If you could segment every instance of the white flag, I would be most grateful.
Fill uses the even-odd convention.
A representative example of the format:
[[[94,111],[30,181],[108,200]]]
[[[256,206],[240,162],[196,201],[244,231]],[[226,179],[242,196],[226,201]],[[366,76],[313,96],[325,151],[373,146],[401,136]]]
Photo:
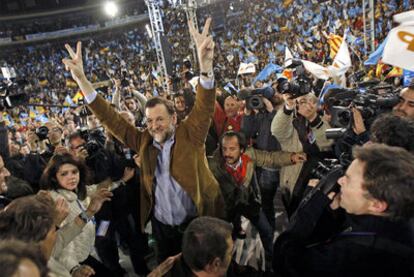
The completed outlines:
[[[292,64],[293,60],[293,56],[291,52],[288,47],[289,46],[286,46],[285,51],[285,55],[284,66],[286,67]]]
[[[252,63],[247,64],[245,63],[241,63],[238,70],[238,74],[236,75],[250,74],[254,74],[256,72],[256,68],[254,64]]]
[[[326,80],[330,78],[329,70],[326,68],[316,63],[305,60],[301,60],[306,70],[310,73],[316,78]]]
[[[410,71],[414,71],[414,10],[407,12],[394,16],[394,20],[402,23],[397,27],[392,29],[389,33],[387,42],[384,48],[383,56],[382,61],[385,63],[405,69]]]
[[[332,66],[327,67],[331,72],[333,77],[334,76],[341,76],[345,74],[352,65],[350,55],[346,41],[346,37],[344,35],[341,45],[333,62]]]

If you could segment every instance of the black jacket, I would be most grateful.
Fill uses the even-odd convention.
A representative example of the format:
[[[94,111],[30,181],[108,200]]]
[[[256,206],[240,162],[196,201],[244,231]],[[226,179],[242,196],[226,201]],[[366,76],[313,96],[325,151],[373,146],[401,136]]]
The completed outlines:
[[[281,234],[274,246],[274,256],[273,265],[275,272],[282,276],[365,276],[414,276],[414,249],[412,239],[412,230],[407,222],[392,221],[388,218],[368,215],[354,216],[348,215],[347,229],[317,243],[310,244],[310,240],[313,235],[321,217],[330,201],[323,193],[317,192],[307,204],[298,210],[297,216],[287,231]],[[326,226],[327,230],[332,226]]]

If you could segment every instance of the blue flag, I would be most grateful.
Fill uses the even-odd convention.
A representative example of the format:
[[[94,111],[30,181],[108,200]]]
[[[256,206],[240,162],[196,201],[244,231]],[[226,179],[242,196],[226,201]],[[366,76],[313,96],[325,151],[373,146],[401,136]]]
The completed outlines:
[[[376,65],[382,57],[385,46],[388,39],[388,36],[387,36],[377,49],[372,53],[370,54],[368,58],[364,63],[364,65]]]
[[[271,63],[270,63],[257,75],[253,83],[254,83],[257,81],[261,81],[266,79],[272,74],[276,72],[279,73],[283,71],[283,69],[281,66]]]
[[[405,87],[409,86],[414,79],[414,71],[409,71],[404,69],[403,72],[403,86]]]

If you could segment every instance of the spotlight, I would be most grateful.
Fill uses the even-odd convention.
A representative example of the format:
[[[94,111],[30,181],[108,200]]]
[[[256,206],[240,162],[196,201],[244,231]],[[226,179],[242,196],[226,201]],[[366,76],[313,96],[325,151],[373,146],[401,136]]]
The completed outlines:
[[[106,2],[104,6],[105,13],[111,17],[115,17],[113,16],[117,15],[118,11],[118,6],[113,2]]]

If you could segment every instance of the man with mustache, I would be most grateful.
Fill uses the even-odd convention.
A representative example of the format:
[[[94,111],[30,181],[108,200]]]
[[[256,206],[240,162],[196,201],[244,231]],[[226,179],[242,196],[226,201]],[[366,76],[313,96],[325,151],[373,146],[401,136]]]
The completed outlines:
[[[206,22],[202,34],[194,29],[193,25],[189,24],[191,34],[197,47],[201,75],[197,90],[197,95],[194,107],[188,118],[177,127],[177,116],[171,102],[159,97],[154,97],[146,103],[145,110],[148,128],[142,132],[119,115],[94,89],[86,77],[83,68],[81,45],[78,41],[76,54],[69,45],[65,45],[72,59],[63,59],[64,64],[80,87],[91,110],[102,123],[118,140],[137,153],[141,157],[140,218],[142,231],[150,218],[152,223],[152,230],[158,246],[158,261],[162,261],[168,257],[178,254],[181,250],[181,240],[185,228],[193,218],[203,215],[218,216],[221,208],[221,196],[219,186],[208,167],[204,145],[214,110],[215,94],[213,68],[214,43],[209,32],[211,17]]]
[[[246,142],[242,132],[227,131],[222,136],[219,143],[219,147],[209,161],[210,168],[220,185],[226,206],[226,212],[229,221],[233,222],[234,228],[233,236],[240,236],[241,226],[240,217],[244,215],[256,227],[260,235],[263,246],[265,250],[266,262],[266,268],[270,270],[272,254],[273,231],[261,207],[261,199],[258,180],[256,173],[256,166],[274,168],[300,163],[306,160],[306,155],[289,152],[280,151],[268,152],[255,149],[251,147],[247,148]]]

